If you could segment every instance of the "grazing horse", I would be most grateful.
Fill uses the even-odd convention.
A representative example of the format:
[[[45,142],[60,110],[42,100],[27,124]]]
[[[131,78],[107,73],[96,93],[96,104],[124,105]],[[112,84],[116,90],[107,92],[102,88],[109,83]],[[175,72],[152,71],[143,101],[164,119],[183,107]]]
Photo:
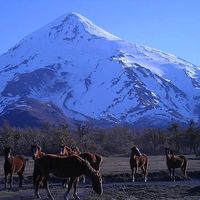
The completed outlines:
[[[87,160],[94,169],[99,172],[100,171],[100,167],[102,164],[103,159],[101,155],[95,153],[87,152],[81,153],[79,149],[76,147],[71,147],[71,149],[74,153],[74,155],[78,155],[79,156],[85,160]],[[68,147],[64,145],[65,146],[61,146],[63,147],[63,151],[62,149],[61,152],[65,152],[65,151],[67,152],[69,147]],[[85,178],[83,175],[83,181],[85,184]],[[63,155],[65,155],[64,153]],[[65,149],[67,150],[64,150]]]
[[[183,172],[185,179],[187,179],[187,175],[186,171],[187,165],[187,158],[186,160],[185,156],[181,155],[176,156],[171,149],[167,148],[165,148],[166,160],[168,169],[170,173],[170,176],[171,180],[175,181],[175,168],[181,168],[181,169]]]
[[[79,149],[76,147],[71,147],[70,155],[77,155],[84,159],[85,160],[87,160],[93,168],[97,171],[101,170],[100,169],[100,167],[102,163],[103,159],[101,155],[95,153],[87,152],[81,153]],[[59,154],[63,155],[68,156],[69,149],[66,145],[62,145],[61,144],[60,149],[62,153]],[[73,153],[71,153],[72,150]],[[65,153],[66,152],[68,153]]]
[[[19,178],[19,187],[22,187],[23,173],[26,165],[26,161],[29,159],[23,158],[25,157],[20,155],[12,156],[11,153],[11,148],[9,147],[5,147],[4,151],[4,155],[5,159],[4,166],[5,184],[5,190],[7,187],[7,182],[8,174],[10,174],[10,188],[14,187],[13,186],[13,174],[16,173],[18,174]]]
[[[148,160],[148,156],[144,154],[141,153],[139,149],[135,146],[134,145],[131,149],[130,165],[132,173],[132,182],[136,181],[135,180],[135,175],[138,171],[139,166],[142,170],[144,176],[144,180],[146,183],[147,179],[147,170],[149,161]]]
[[[54,199],[49,189],[48,182],[49,175],[50,173],[57,177],[67,179],[65,178],[70,178],[70,180],[67,191],[64,197],[67,200],[68,200],[68,195],[72,186],[74,186],[74,191],[73,196],[76,200],[80,199],[77,194],[76,190],[78,179],[81,175],[85,175],[90,177],[92,181],[92,185],[93,189],[97,194],[101,195],[103,192],[102,183],[102,179],[99,173],[91,167],[89,163],[80,157],[78,156],[69,156],[69,157],[54,155],[44,155],[44,156],[40,158],[35,161],[35,168],[37,168],[37,170],[38,174],[35,174],[36,185],[35,188],[35,193],[38,198],[40,198],[39,192],[39,188],[40,182],[42,182],[45,178],[46,182],[46,183],[45,187],[47,191],[50,198],[54,200]]]

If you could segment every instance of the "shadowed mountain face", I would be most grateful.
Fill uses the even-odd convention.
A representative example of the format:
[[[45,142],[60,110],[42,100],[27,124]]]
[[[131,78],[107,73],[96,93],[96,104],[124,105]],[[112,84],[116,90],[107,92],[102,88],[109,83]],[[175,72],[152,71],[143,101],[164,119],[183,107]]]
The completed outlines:
[[[4,124],[5,120],[12,126],[19,127],[42,127],[47,123],[52,125],[59,126],[57,125],[67,124],[71,125],[71,121],[66,117],[58,107],[50,103],[44,103],[34,99],[24,98],[22,98],[5,108],[3,114],[0,118],[0,124]]]
[[[37,126],[42,122],[46,122],[55,124],[66,123],[68,119],[75,120],[91,121],[103,127],[106,121],[108,124],[117,123],[123,123],[145,127],[162,126],[166,126],[168,122],[175,121],[186,123],[189,119],[199,120],[200,94],[200,68],[186,61],[169,54],[147,47],[126,42],[94,25],[91,21],[76,13],[72,13],[59,18],[40,29],[29,35],[0,57],[0,82],[1,86],[0,91],[0,111],[1,119],[8,119],[13,122],[13,117],[20,116],[28,116],[29,122],[33,121],[33,126]],[[25,106],[31,106],[33,110],[37,110],[37,115],[24,110]],[[24,126],[28,123],[26,119],[24,122],[14,120],[16,126]],[[49,109],[48,104],[56,107],[53,115],[48,115]],[[18,105],[22,98],[26,100],[23,108]],[[39,104],[44,109],[37,109]]]

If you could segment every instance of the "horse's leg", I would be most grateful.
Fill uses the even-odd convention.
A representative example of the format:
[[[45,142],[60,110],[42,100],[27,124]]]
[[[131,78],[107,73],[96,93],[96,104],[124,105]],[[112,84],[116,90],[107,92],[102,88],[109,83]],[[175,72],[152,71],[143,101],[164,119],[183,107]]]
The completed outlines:
[[[77,194],[76,190],[79,179],[80,178],[76,178],[76,180],[74,182],[74,191],[73,196],[75,200],[80,200],[80,199]]]
[[[185,179],[186,180],[187,180],[187,176],[186,169],[183,165],[183,167],[181,167],[181,169],[184,175]]]
[[[135,167],[134,170],[135,168],[134,175],[134,179],[135,181],[135,177],[138,172],[138,167],[137,163]]]
[[[46,184],[44,186],[46,189],[49,197],[53,200],[54,200],[54,198],[51,193],[49,187],[48,180],[48,176],[45,176],[44,180],[45,180],[44,184]]]
[[[19,186],[21,189],[22,186],[23,174],[22,175],[23,171],[22,173],[21,171],[17,173],[19,177]]]
[[[13,173],[11,171],[10,176],[10,189],[14,188],[13,187]]]
[[[68,195],[74,182],[76,179],[76,177],[71,177],[69,182],[67,191],[64,196],[64,199],[67,200],[68,200]]]
[[[170,167],[168,167],[169,172],[170,176],[170,180],[172,181],[172,172]]]
[[[148,159],[144,167],[145,171],[145,183],[147,180],[147,176],[148,164]]]
[[[175,183],[175,168],[172,169],[173,173],[173,180]]]
[[[42,176],[38,176],[35,180],[35,194],[37,198],[41,198],[40,194],[39,193],[39,188],[40,184],[43,179],[43,177]]]
[[[85,175],[82,175],[83,181],[84,184],[86,181],[86,179]]]
[[[4,188],[7,189],[7,184],[8,178],[8,174],[5,174],[5,181]]]
[[[144,166],[141,167],[142,171],[142,172],[144,176],[144,182],[148,181],[147,180],[146,173],[146,167]]]
[[[187,171],[186,173],[187,165],[187,161],[184,161],[184,163],[182,167],[181,166],[181,170],[183,171],[183,173],[186,181],[187,179]]]
[[[68,183],[68,179],[67,178],[63,180],[62,184],[63,188],[67,188],[68,186],[67,187]]]
[[[134,167],[131,167],[131,174],[132,182],[136,181],[135,180],[134,173]]]

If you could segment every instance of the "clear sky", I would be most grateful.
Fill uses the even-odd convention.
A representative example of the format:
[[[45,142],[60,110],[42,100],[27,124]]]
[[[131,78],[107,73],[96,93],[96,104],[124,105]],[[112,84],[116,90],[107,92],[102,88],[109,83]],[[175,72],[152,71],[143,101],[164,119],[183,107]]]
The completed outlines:
[[[0,54],[6,52],[9,48],[13,46],[26,35],[34,31],[62,15],[74,11],[88,18],[97,25],[117,36],[128,41],[148,46],[170,53],[174,54],[195,64],[200,66],[200,0],[0,0]]]

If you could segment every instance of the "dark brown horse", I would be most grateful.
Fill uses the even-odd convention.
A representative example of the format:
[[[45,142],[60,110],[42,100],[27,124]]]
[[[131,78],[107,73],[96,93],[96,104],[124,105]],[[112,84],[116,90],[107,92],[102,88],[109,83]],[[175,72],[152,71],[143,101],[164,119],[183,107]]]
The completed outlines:
[[[94,169],[98,172],[100,171],[100,167],[102,164],[103,159],[101,155],[95,153],[87,152],[81,153],[79,149],[76,147],[71,147],[71,151],[72,150],[74,155],[78,155],[79,156],[85,160],[87,160]],[[62,152],[67,152],[69,151],[67,146],[66,145],[62,146],[63,148],[64,149],[60,151]],[[85,184],[85,178],[83,175],[83,181]],[[65,155],[64,153],[63,155]],[[68,155],[67,153],[66,155]]]
[[[175,181],[175,168],[181,168],[181,169],[183,172],[185,179],[187,179],[187,175],[186,171],[187,167],[187,158],[186,160],[185,156],[181,155],[176,156],[171,149],[167,148],[165,148],[165,152],[167,165],[170,175],[171,180]]]
[[[13,186],[13,176],[16,172],[18,174],[19,178],[19,187],[22,187],[23,174],[26,164],[27,159],[23,156],[19,155],[13,156],[11,154],[11,148],[9,147],[5,147],[4,151],[4,155],[5,159],[4,166],[5,184],[5,189],[7,188],[7,184],[8,174],[10,174],[10,188],[14,187]]]
[[[138,168],[141,168],[142,171],[144,176],[144,180],[146,183],[147,179],[147,172],[149,160],[148,162],[148,156],[144,154],[142,154],[138,148],[134,145],[131,149],[130,165],[132,173],[132,182],[136,181],[135,180],[135,175],[138,171]]]
[[[35,161],[35,168],[37,168],[37,170],[38,174],[35,174],[36,185],[35,188],[35,193],[38,198],[40,198],[39,191],[38,191],[40,183],[41,182],[45,179],[46,181],[47,179],[47,184],[45,184],[45,187],[47,191],[50,198],[54,199],[51,193],[50,192],[48,185],[48,181],[49,175],[50,173],[57,177],[67,179],[65,178],[70,178],[70,180],[67,191],[64,197],[67,200],[68,200],[68,195],[72,186],[74,186],[74,191],[73,196],[75,199],[79,199],[76,190],[78,178],[82,175],[85,175],[91,178],[93,190],[98,194],[100,195],[103,193],[102,184],[102,180],[100,175],[97,171],[92,168],[88,162],[78,156],[70,156],[68,157],[52,155],[44,155],[44,156],[36,160]]]
[[[102,163],[103,159],[101,155],[95,153],[87,152],[81,153],[79,149],[76,147],[71,147],[69,151],[69,147],[65,145],[61,145],[63,146],[60,146],[60,152],[63,152],[59,154],[63,155],[68,156],[70,151],[70,155],[77,155],[84,159],[85,160],[87,160],[93,168],[97,171],[101,170],[100,169],[100,167]]]

